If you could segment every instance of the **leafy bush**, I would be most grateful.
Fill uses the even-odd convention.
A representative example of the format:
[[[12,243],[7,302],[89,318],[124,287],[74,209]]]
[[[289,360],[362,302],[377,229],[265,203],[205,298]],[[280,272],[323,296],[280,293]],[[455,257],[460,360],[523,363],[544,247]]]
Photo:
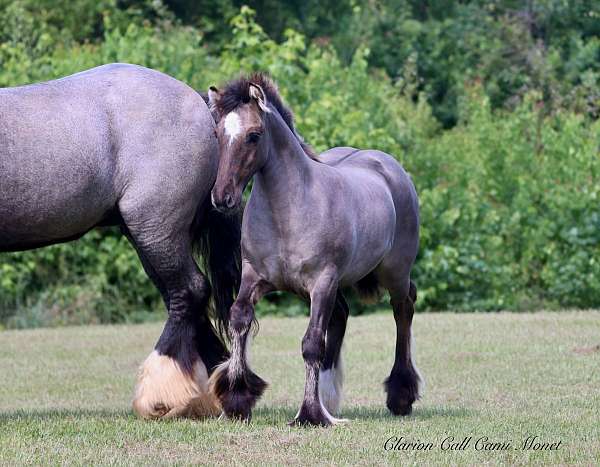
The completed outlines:
[[[359,46],[347,62],[333,45],[307,41],[300,33],[288,29],[282,33],[283,41],[275,42],[256,21],[253,11],[245,6],[232,18],[230,38],[217,54],[198,28],[180,25],[158,2],[140,3],[124,11],[108,1],[83,23],[102,33],[99,41],[83,41],[75,34],[61,34],[69,27],[51,15],[44,19],[31,13],[27,2],[15,2],[6,7],[0,23],[0,84],[6,86],[54,78],[112,61],[132,62],[162,70],[201,90],[224,81],[243,71],[268,70],[278,82],[283,96],[294,110],[300,132],[318,151],[337,145],[378,148],[394,155],[412,175],[421,199],[421,250],[412,276],[419,288],[418,309],[523,310],[544,307],[592,307],[600,305],[600,123],[590,117],[589,107],[548,103],[546,87],[533,79],[514,104],[502,110],[494,103],[493,79],[466,79],[460,89],[453,87],[456,125],[444,130],[421,81],[423,52],[408,54],[395,82],[384,72],[370,67],[372,50]],[[0,322],[12,327],[77,323],[134,321],[163,316],[161,299],[143,271],[133,250],[116,230],[93,231],[78,242],[0,256]],[[277,294],[259,304],[259,313],[306,314],[306,307],[284,294]],[[598,42],[574,43],[574,53],[561,65],[567,74],[580,69],[598,54]],[[594,70],[582,79],[581,103],[599,93]],[[434,61],[448,56],[442,49],[425,56]],[[353,313],[372,310],[352,300]],[[417,28],[417,24],[403,24],[404,28]],[[459,34],[446,29],[442,34]]]

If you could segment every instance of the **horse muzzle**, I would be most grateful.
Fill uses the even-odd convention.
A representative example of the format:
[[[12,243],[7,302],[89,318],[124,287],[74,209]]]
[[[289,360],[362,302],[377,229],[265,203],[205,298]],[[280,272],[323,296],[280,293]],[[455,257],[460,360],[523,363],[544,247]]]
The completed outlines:
[[[237,207],[237,203],[234,195],[230,191],[225,191],[220,194],[215,194],[215,189],[211,193],[211,201],[214,208],[220,212],[225,213],[233,211]]]

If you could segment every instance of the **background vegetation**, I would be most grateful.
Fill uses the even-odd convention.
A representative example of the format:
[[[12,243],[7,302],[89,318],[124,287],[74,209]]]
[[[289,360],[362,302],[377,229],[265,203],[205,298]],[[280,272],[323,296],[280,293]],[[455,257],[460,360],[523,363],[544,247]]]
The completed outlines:
[[[565,307],[599,307],[600,297],[600,5],[593,0],[466,1],[358,0],[254,1],[234,1],[0,0],[0,86],[12,86],[55,78],[109,62],[133,62],[163,71],[201,90],[248,70],[268,70],[278,82],[283,95],[295,112],[302,135],[320,151],[337,144],[377,148],[392,153],[411,172],[420,195],[422,210],[422,243],[414,274],[419,290],[418,310],[522,310]],[[96,231],[77,242],[29,252],[0,255],[0,324],[18,327],[74,323],[135,321],[164,316],[159,296],[143,272],[132,248],[113,230]],[[306,312],[303,306],[284,295],[261,301],[260,313],[296,314]],[[354,313],[371,310],[355,303]]]

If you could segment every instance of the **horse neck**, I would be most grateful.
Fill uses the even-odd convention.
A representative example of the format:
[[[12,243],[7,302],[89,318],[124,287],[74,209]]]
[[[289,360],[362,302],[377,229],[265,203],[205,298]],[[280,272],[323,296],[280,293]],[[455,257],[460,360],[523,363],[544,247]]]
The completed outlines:
[[[317,163],[306,154],[296,136],[276,112],[268,116],[269,125],[266,162],[255,178],[255,184],[258,190],[268,197],[271,203],[277,204],[281,203],[291,208],[299,200],[306,189],[310,189],[310,181],[315,172]]]

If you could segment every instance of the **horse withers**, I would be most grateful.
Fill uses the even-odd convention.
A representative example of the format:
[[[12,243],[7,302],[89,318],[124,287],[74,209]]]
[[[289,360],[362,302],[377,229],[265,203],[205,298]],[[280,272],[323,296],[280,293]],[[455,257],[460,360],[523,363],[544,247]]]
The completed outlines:
[[[211,109],[217,120],[217,132],[221,154],[218,176],[211,195],[215,207],[225,212],[240,206],[243,189],[254,178],[251,194],[242,220],[242,276],[239,295],[231,308],[229,330],[232,341],[232,356],[213,373],[210,383],[227,416],[249,420],[254,405],[267,384],[250,369],[247,360],[247,346],[256,303],[266,293],[276,290],[292,291],[310,303],[310,320],[301,345],[306,372],[304,399],[292,424],[326,425],[340,421],[333,416],[338,411],[342,385],[340,352],[349,311],[341,290],[355,286],[362,295],[377,294],[382,288],[389,291],[397,330],[395,361],[385,384],[388,410],[397,415],[408,415],[419,394],[420,376],[412,360],[411,331],[416,289],[409,276],[418,248],[419,219],[417,194],[409,176],[394,158],[380,151],[338,147],[316,156],[295,131],[291,112],[283,103],[273,82],[261,74],[231,82],[221,91],[211,87],[209,94]]]
[[[227,313],[239,282],[239,219],[212,210],[208,196],[217,174],[219,154],[214,122],[203,98],[190,87],[162,73],[134,65],[110,64],[49,82],[0,90],[0,251],[25,250],[75,239],[97,226],[118,225],[137,251],[146,272],[161,293],[169,313],[167,322],[154,350],[141,367],[134,400],[134,410],[144,418],[218,415],[220,409],[214,397],[208,392],[207,381],[214,368],[229,356],[227,350],[208,316],[211,285],[192,257],[195,244],[202,248],[210,275],[217,317]]]

